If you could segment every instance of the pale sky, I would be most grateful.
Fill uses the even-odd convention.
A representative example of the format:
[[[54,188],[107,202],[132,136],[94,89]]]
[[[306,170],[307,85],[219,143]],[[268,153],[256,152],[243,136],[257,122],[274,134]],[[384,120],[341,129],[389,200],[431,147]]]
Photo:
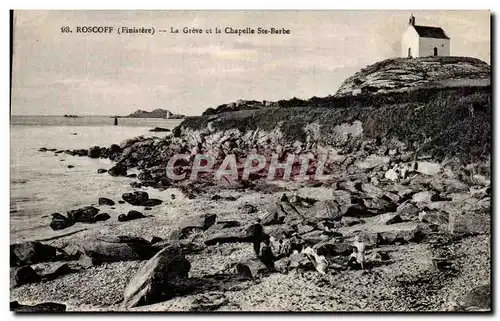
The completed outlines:
[[[272,100],[333,95],[343,80],[367,65],[400,54],[400,40],[411,12],[416,16],[416,25],[441,26],[451,39],[451,55],[476,57],[490,64],[490,11],[201,11],[16,11],[14,29],[12,100],[11,112],[15,115],[57,115],[68,114],[91,115],[126,115],[138,109],[149,110],[160,108],[187,115],[200,115],[206,108],[241,99]],[[181,34],[158,33],[158,29],[193,27],[205,29],[228,26],[235,28],[285,28],[290,30],[290,35]],[[76,26],[114,26],[113,34],[76,34]],[[115,30],[121,26],[156,28],[154,36],[138,34],[118,35]],[[61,26],[71,26],[73,34],[61,33]]]

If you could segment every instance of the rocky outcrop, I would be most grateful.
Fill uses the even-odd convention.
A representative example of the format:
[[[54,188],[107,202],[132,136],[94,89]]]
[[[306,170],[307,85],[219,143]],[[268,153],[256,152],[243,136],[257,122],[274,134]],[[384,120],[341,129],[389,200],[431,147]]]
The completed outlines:
[[[364,93],[385,93],[393,91],[403,91],[425,85],[432,86],[444,86],[462,85],[467,83],[467,80],[474,84],[474,80],[483,80],[483,84],[489,84],[490,72],[490,66],[484,62],[478,59],[466,57],[424,57],[422,58],[402,58],[388,59],[363,68],[361,71],[346,79],[337,91],[336,96],[354,95]]]

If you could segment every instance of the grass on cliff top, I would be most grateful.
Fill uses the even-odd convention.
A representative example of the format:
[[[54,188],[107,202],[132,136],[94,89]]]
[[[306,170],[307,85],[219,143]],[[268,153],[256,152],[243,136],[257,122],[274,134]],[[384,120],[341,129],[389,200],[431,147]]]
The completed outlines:
[[[410,146],[418,146],[421,152],[440,160],[446,157],[457,157],[465,162],[476,161],[488,157],[491,151],[491,112],[490,105],[491,87],[461,87],[444,89],[430,88],[404,92],[373,95],[362,95],[350,97],[311,98],[308,103],[302,103],[298,106],[238,111],[211,116],[194,117],[186,119],[174,131],[174,135],[180,133],[180,127],[195,129],[205,129],[209,121],[215,118],[214,127],[218,130],[237,128],[241,131],[260,129],[270,131],[280,124],[286,139],[290,141],[299,140],[304,141],[305,137],[303,129],[307,124],[317,122],[321,127],[321,144],[333,144],[335,126],[345,123],[351,123],[357,120],[362,122],[365,137],[370,138],[382,137],[395,138],[406,143]],[[469,112],[471,106],[475,106],[474,117]]]

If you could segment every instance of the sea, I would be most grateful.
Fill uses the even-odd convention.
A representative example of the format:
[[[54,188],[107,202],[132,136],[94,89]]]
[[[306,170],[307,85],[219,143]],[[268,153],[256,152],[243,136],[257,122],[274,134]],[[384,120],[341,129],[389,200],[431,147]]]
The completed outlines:
[[[117,196],[131,189],[130,184],[135,179],[123,177],[113,177],[107,174],[97,174],[97,169],[102,168],[109,169],[113,164],[110,160],[73,156],[62,153],[56,155],[53,151],[39,152],[40,147],[53,148],[59,150],[87,148],[94,146],[108,146],[119,143],[126,139],[142,135],[146,137],[150,136],[163,137],[171,132],[149,132],[151,128],[158,127],[173,129],[183,120],[132,118],[119,118],[117,127],[113,125],[115,118],[108,116],[80,116],[76,118],[57,116],[11,116],[10,123],[10,243],[21,241],[38,239],[51,235],[49,226],[51,219],[51,214],[57,212],[63,214],[70,210],[97,203],[98,197],[109,197],[116,200]],[[69,164],[75,167],[68,168]]]

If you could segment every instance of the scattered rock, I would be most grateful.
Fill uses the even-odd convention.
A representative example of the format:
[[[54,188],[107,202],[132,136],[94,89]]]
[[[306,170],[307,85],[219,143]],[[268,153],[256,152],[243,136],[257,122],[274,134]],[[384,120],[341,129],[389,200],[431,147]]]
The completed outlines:
[[[132,205],[137,206],[148,206],[147,201],[149,200],[149,196],[147,192],[140,191],[136,191],[132,193],[124,193],[122,196],[123,200]]]
[[[255,260],[250,260],[243,263],[239,263],[236,265],[236,269],[239,276],[243,279],[254,279],[269,272],[269,270],[260,260],[254,259]]]
[[[248,214],[256,213],[258,211],[256,207],[254,205],[248,204],[244,204],[244,205],[240,207],[240,209],[243,213]]]
[[[425,235],[421,229],[417,225],[410,227],[404,226],[406,227],[400,228],[399,226],[395,226],[399,224],[394,224],[394,229],[392,230],[385,231],[378,233],[377,238],[377,243],[383,245],[390,245],[398,243],[403,244],[410,242],[414,242],[418,243],[422,241]]]
[[[100,169],[97,170],[98,175],[99,174],[106,173],[108,170],[100,168]]]
[[[343,243],[337,243],[334,241],[325,241],[315,244],[312,248],[323,255],[328,256],[347,256],[351,254],[353,246],[351,244]]]
[[[99,211],[100,210],[92,206],[87,206],[76,210],[72,210],[67,213],[68,219],[74,222],[90,223],[94,223],[95,221],[94,217],[98,214]]]
[[[61,230],[69,227],[73,225],[74,223],[73,221],[63,215],[59,213],[53,213],[52,216],[52,220],[49,226],[54,230]]]
[[[145,206],[150,207],[159,205],[163,203],[163,201],[159,199],[155,199],[151,198],[149,199],[145,202],[143,206]]]
[[[39,282],[41,279],[39,275],[29,266],[23,266],[21,267],[15,267],[10,269],[10,284],[11,288],[17,287],[25,284]]]
[[[402,218],[396,213],[386,213],[379,216],[379,220],[380,224],[387,225],[398,223],[402,222]]]
[[[112,200],[108,198],[106,198],[102,197],[104,198],[99,198],[98,203],[100,205],[107,205],[111,206],[115,205],[115,202]]]
[[[46,302],[34,305],[22,305],[17,302],[19,301],[10,302],[10,310],[17,313],[55,313],[66,312],[66,305],[52,302]]]
[[[251,232],[248,226],[241,226],[239,227],[228,228],[220,230],[207,230],[207,236],[205,242],[207,246],[215,245],[218,243],[222,244],[225,243],[250,242],[252,237]]]
[[[443,225],[448,224],[448,220],[449,214],[438,211],[423,211],[419,213],[418,217],[420,222],[438,225]]]
[[[420,211],[420,209],[409,201],[406,201],[398,206],[396,212],[400,216],[405,219],[412,219],[418,216],[418,214]]]
[[[472,178],[474,183],[484,186],[488,187],[491,186],[491,180],[486,177],[487,176],[476,174],[475,176],[474,174]]]
[[[91,147],[88,151],[88,157],[93,158],[99,158],[101,155],[101,150],[99,146],[93,146],[95,147]]]
[[[191,265],[181,252],[178,247],[166,247],[145,263],[136,273],[129,282],[125,289],[123,305],[127,308],[155,303],[175,296],[178,289],[182,287],[183,283],[187,278]]]
[[[364,223],[365,222],[361,219],[355,217],[343,216],[340,221],[343,226],[351,226]]]
[[[169,132],[172,130],[165,128],[159,127],[155,127],[155,128],[148,130],[151,132]]]
[[[433,176],[437,174],[441,171],[442,167],[441,165],[437,163],[421,161],[422,162],[417,162],[416,171],[423,174]]]
[[[35,241],[34,242],[16,243],[10,245],[10,266],[20,266],[37,263],[51,261],[55,259],[57,254],[57,249],[52,246],[43,244],[39,242]]]
[[[384,177],[389,180],[393,181],[397,181],[399,179],[399,175],[397,173],[394,169],[390,169],[385,173]]]
[[[311,245],[313,245],[322,241],[326,240],[330,238],[330,236],[324,233],[324,231],[315,230],[301,235],[301,239],[305,242]]]
[[[467,310],[471,310],[471,308],[487,310],[491,310],[491,287],[488,283],[484,285],[481,285],[474,288],[466,294],[462,304]]]
[[[108,170],[108,174],[112,176],[127,176],[127,168],[125,165],[121,164],[117,164]]]
[[[358,168],[367,170],[372,169],[380,165],[389,164],[390,162],[390,157],[384,156],[380,156],[373,154],[369,156],[363,161],[359,160],[354,163]]]
[[[417,193],[412,196],[413,201],[419,203],[429,203],[434,202],[439,200],[439,196],[436,192],[430,191],[423,191]]]
[[[138,218],[142,218],[146,217],[140,212],[135,210],[130,210],[127,214],[126,219],[127,217],[127,221],[131,220],[140,219]]]
[[[80,247],[83,253],[79,260],[84,261],[88,261],[89,258],[92,265],[98,265],[107,262],[142,260],[148,259],[157,253],[157,249],[153,247],[151,243],[144,239],[135,237],[123,236],[113,236],[111,237],[102,237],[95,239],[87,239],[80,244]]]
[[[101,221],[105,221],[111,218],[111,216],[107,213],[100,213],[96,215],[95,214],[94,219],[96,222]]]
[[[74,168],[74,165],[68,165],[67,168],[72,169],[70,168]]]
[[[161,238],[156,236],[153,236],[150,242],[152,244],[154,244],[159,243],[165,241]]]
[[[203,215],[193,216],[186,219],[180,224],[180,228],[181,234],[180,239],[184,238],[192,232],[196,230],[203,231],[208,229],[215,224],[217,218],[217,214],[205,214]]]
[[[47,280],[52,280],[60,276],[73,272],[73,271],[66,262],[52,262],[48,263],[41,263],[31,266],[36,271],[39,276]]]

